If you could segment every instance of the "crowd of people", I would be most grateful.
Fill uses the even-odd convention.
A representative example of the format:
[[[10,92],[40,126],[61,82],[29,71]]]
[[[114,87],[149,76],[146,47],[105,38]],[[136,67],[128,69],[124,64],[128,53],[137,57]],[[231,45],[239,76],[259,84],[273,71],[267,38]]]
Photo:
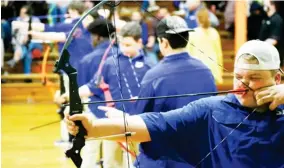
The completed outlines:
[[[72,41],[67,49],[70,54],[70,63],[77,71],[78,92],[83,102],[125,99],[133,99],[133,101],[120,103],[92,104],[84,106],[84,114],[69,116],[69,108],[65,109],[64,114],[60,114],[62,119],[61,127],[62,133],[61,142],[69,142],[79,132],[73,121],[81,120],[87,131],[88,137],[99,137],[124,133],[124,124],[123,117],[125,113],[128,124],[127,130],[135,133],[130,139],[139,143],[139,156],[135,159],[134,167],[180,167],[284,167],[283,156],[284,129],[283,122],[284,86],[281,82],[281,66],[283,66],[284,31],[283,20],[277,11],[279,4],[273,1],[255,1],[249,2],[250,11],[248,17],[248,42],[244,43],[236,55],[234,67],[234,89],[238,89],[241,93],[232,93],[225,96],[204,95],[135,101],[137,98],[217,91],[217,84],[223,84],[223,56],[220,36],[217,30],[221,26],[215,11],[225,12],[225,29],[233,32],[234,23],[233,14],[234,1],[222,2],[203,2],[199,0],[170,1],[176,10],[170,12],[167,8],[159,7],[155,1],[143,1],[137,9],[130,10],[126,8],[115,10],[108,6],[93,12],[85,18],[75,31]],[[52,2],[45,6],[49,17],[36,16],[31,10],[33,5],[40,5],[35,2],[16,7],[8,3],[0,7],[19,9],[19,16],[11,19],[7,15],[1,19],[3,49],[13,51],[13,58],[5,63],[13,68],[19,60],[23,60],[25,74],[31,73],[32,58],[42,52],[42,42],[50,41],[57,44],[60,53],[73,26],[86,11],[98,3],[90,1],[68,1],[64,4]],[[85,168],[103,165],[103,168],[124,167],[126,152],[117,141],[124,141],[125,137],[113,138],[114,141],[102,140],[87,141],[82,153],[83,159],[81,167]],[[54,98],[56,104],[61,105],[69,101],[67,74],[62,73],[66,93],[57,92]],[[138,144],[130,145],[131,150],[137,151]]]
[[[224,29],[230,32],[234,33],[234,13],[235,1],[230,1],[226,2],[220,1],[216,1],[212,2],[208,1],[201,2],[200,0],[188,0],[186,1],[176,1],[170,2],[174,10],[170,10],[164,7],[159,7],[155,1],[142,1],[141,5],[132,10],[123,7],[118,9],[113,15],[117,18],[116,30],[118,31],[127,21],[135,21],[139,22],[142,28],[142,35],[143,49],[147,55],[156,63],[161,59],[158,45],[156,38],[155,27],[158,21],[157,19],[161,19],[169,15],[177,15],[184,18],[189,28],[196,29],[196,34],[194,32],[191,44],[195,43],[197,48],[207,52],[219,65],[223,65],[223,57],[218,30],[222,27],[216,13],[224,13]],[[64,32],[68,36],[68,29],[58,30],[54,27],[59,24],[74,24],[74,19],[78,18],[83,12],[97,4],[99,1],[90,1],[82,1],[82,5],[77,16],[70,13],[69,6],[72,1],[56,2],[51,1],[27,2],[14,2],[4,1],[1,6],[2,11],[1,26],[2,30],[1,35],[1,42],[3,43],[2,52],[13,52],[13,57],[5,63],[12,68],[22,59],[23,65],[23,73],[27,74],[31,73],[31,65],[33,58],[40,58],[43,54],[43,48],[42,43],[47,42],[48,38],[43,38],[40,40],[34,40],[26,34],[29,29],[25,30],[21,30],[12,24],[13,21],[20,21],[30,23],[42,23],[48,27],[45,31]],[[247,34],[248,40],[255,39],[265,40],[275,45],[281,54],[281,65],[283,65],[283,48],[279,47],[283,44],[283,12],[279,10],[284,3],[278,2],[260,1],[248,1],[248,21]],[[215,78],[218,83],[222,83],[222,68],[216,66],[207,58],[201,57],[201,52],[196,50],[192,45],[188,45],[189,51],[195,56],[202,60],[213,72]],[[98,13],[94,13],[94,18],[101,17],[106,17],[110,20],[110,10],[105,11],[101,10]],[[65,39],[51,39],[52,42],[61,42]],[[2,67],[3,69],[4,56],[2,56]],[[197,38],[201,36],[205,38]],[[200,45],[205,43],[208,45]],[[151,11],[151,14],[146,13]]]

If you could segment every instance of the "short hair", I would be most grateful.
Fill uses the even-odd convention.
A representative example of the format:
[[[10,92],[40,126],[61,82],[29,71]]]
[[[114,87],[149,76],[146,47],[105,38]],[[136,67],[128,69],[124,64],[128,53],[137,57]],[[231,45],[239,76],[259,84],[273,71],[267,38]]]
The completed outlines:
[[[80,15],[84,13],[86,9],[85,5],[83,5],[85,4],[79,1],[75,1],[75,2],[70,3],[68,7],[68,9],[70,9],[78,11],[78,12]]]
[[[115,30],[115,29],[112,23],[109,21],[105,19],[97,19],[95,20],[91,23],[88,25],[87,30],[92,34],[96,34],[102,37],[109,37],[109,35],[113,33]]]
[[[257,58],[253,55],[249,54],[242,54],[237,61],[239,64],[240,61],[244,63],[251,64],[259,64],[259,62]]]
[[[140,39],[141,39],[142,33],[142,29],[139,23],[134,21],[130,22],[129,22],[124,25],[120,31],[119,35],[123,37],[133,37],[136,41]]]
[[[184,32],[176,34],[165,34],[159,37],[160,38],[164,38],[168,40],[171,47],[173,49],[183,48],[187,46],[189,37],[189,32],[185,31],[187,32]]]

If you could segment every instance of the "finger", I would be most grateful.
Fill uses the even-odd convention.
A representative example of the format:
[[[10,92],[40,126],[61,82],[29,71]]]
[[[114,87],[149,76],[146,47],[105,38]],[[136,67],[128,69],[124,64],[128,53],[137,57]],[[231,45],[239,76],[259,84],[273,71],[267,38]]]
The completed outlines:
[[[261,90],[257,90],[255,91],[255,95],[256,99],[261,99],[261,98],[270,94],[270,91],[266,89],[259,89]]]
[[[75,123],[73,121],[67,120],[66,119],[66,124],[69,126],[75,126]]]
[[[268,103],[273,101],[273,97],[269,96],[271,95],[266,95],[268,96],[265,96],[257,100],[257,105],[264,105],[262,104]]]
[[[86,116],[85,116],[82,114],[75,114],[71,116],[69,116],[69,120],[74,121],[79,121],[77,120],[82,121],[86,120]]]
[[[98,109],[103,111],[108,112],[106,111],[116,110],[116,109],[112,107],[102,106],[98,106]]]
[[[89,120],[88,122],[88,119],[86,115],[82,114],[75,114],[71,116],[70,115],[69,120],[74,121],[81,121],[83,125],[83,126],[87,131],[88,129],[89,128],[91,124]]]
[[[272,111],[276,109],[279,104],[275,101],[274,101],[269,105],[269,109]]]
[[[68,131],[71,135],[76,136],[78,133],[78,131]]]
[[[73,135],[76,135],[78,132],[79,128],[77,127],[69,127],[71,126],[67,127],[68,132]]]
[[[68,130],[71,131],[76,132],[78,130],[78,126],[69,126],[71,125],[67,126]]]

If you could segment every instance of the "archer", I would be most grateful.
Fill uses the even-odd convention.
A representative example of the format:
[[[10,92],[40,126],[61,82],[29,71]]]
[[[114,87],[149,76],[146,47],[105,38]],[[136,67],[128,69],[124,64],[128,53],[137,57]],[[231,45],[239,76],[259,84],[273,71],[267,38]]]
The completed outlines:
[[[281,79],[279,54],[276,48],[268,43],[256,40],[252,40],[245,43],[239,50],[236,56],[234,72],[234,89],[247,88],[250,90],[240,94],[230,94],[226,96],[217,96],[206,98],[193,102],[182,108],[165,113],[148,113],[137,115],[127,117],[128,125],[128,131],[137,133],[130,138],[135,141],[141,142],[141,153],[138,159],[140,159],[140,167],[149,167],[149,165],[157,167],[163,167],[157,158],[161,158],[166,157],[170,159],[167,163],[174,163],[180,167],[187,167],[191,166],[200,167],[283,167],[284,147],[284,117],[283,112],[284,106],[284,85],[280,85]],[[98,137],[123,133],[124,124],[122,118],[96,120],[95,122],[90,121],[85,115],[74,115],[66,118],[68,127],[70,134],[76,134],[78,130],[73,121],[77,120],[81,120],[87,131],[88,137]],[[150,153],[143,148],[150,143],[160,143],[164,149],[159,150],[154,153]],[[123,137],[111,139],[123,142]]]

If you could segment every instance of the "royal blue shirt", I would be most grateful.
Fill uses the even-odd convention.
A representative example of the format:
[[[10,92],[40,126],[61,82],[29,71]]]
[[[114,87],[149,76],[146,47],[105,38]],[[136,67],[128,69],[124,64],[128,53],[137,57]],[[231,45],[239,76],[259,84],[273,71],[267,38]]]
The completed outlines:
[[[106,50],[109,46],[110,45],[109,41],[104,41],[96,46],[92,52],[87,55],[81,60],[77,69],[77,74],[78,72],[77,78],[78,86],[80,87],[84,85],[88,85],[90,82],[90,85],[94,85],[93,81],[92,80],[96,74],[97,72],[103,56]],[[106,117],[105,116],[105,114],[97,108],[100,105],[105,105],[103,104],[90,104],[89,107],[90,111],[98,118]],[[97,94],[93,96],[90,96],[90,101],[101,101],[105,100],[103,91],[102,93],[97,92]],[[113,53],[109,52],[107,56],[108,57]],[[111,46],[114,48],[116,47]]]
[[[148,42],[148,25],[143,21],[140,22],[140,23],[142,30],[142,42],[144,46],[146,46]]]
[[[109,85],[109,87],[113,100],[122,99],[122,98],[127,99],[132,98],[138,96],[141,87],[140,85],[141,81],[145,74],[151,67],[153,65],[151,61],[141,52],[140,54],[132,59],[126,56],[121,53],[112,57],[112,56],[107,59],[104,65],[102,72],[102,76],[105,83]],[[122,110],[131,114],[138,114],[134,111],[130,111],[133,107],[134,102],[123,102],[125,107],[125,111],[123,108],[122,103],[115,103],[115,108]],[[89,83],[88,85],[90,89],[95,95],[101,93],[101,89],[98,89],[93,83],[96,79],[96,75],[92,83]],[[122,97],[120,91],[120,83],[121,87]],[[119,74],[119,80],[117,75],[117,71]]]
[[[226,96],[218,96],[201,99],[191,103],[182,108],[165,113],[145,113],[140,115],[147,127],[151,138],[151,142],[141,143],[141,153],[139,159],[140,168],[152,167],[159,168],[176,168],[171,163],[179,164],[178,168],[192,167],[228,168],[226,167],[239,168],[252,168],[257,167],[278,168],[284,166],[284,105],[279,106],[276,111],[267,111],[263,113],[256,112],[252,113],[253,109],[246,108],[240,105],[234,94],[230,94]],[[158,143],[164,147],[154,151],[148,148],[150,143]]]
[[[198,25],[197,19],[196,17],[196,13],[198,10],[198,8],[192,11],[187,10],[186,13],[187,11],[185,18],[184,18],[189,28],[193,29],[197,27]]]
[[[217,91],[216,86],[214,82],[214,78],[210,70],[199,60],[195,58],[190,56],[186,51],[181,53],[165,57],[160,61],[157,65],[147,72],[141,83],[141,90],[139,96],[140,97],[164,96],[182,94],[191,93],[208,92]],[[136,111],[139,113],[156,111],[159,112],[165,112],[174,109],[182,107],[192,101],[205,97],[206,96],[187,96],[189,97],[175,98],[153,99],[138,101],[136,102],[134,111]]]
[[[93,50],[93,46],[91,42],[91,36],[89,32],[84,28],[82,24],[80,24],[77,28],[76,30],[69,46],[67,49],[69,51],[70,57],[70,62],[72,66],[76,69],[78,68],[78,64],[79,62],[82,58]],[[62,32],[66,34],[67,38],[71,30],[75,24],[78,20],[79,19],[74,19],[70,24],[64,23],[60,23],[53,26],[45,25],[45,32]],[[64,45],[64,42],[59,42],[58,45],[58,50],[61,52]]]

